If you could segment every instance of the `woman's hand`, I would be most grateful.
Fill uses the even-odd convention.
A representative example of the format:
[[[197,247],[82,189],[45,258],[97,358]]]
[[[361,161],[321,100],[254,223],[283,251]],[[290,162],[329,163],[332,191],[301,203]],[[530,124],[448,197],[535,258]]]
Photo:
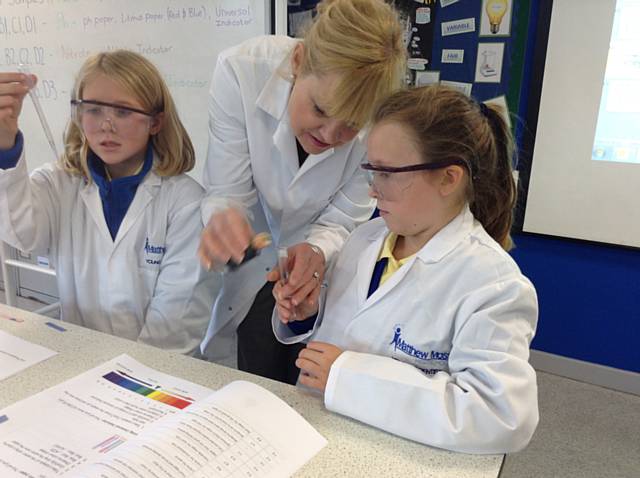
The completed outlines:
[[[204,267],[209,269],[226,264],[231,260],[240,265],[246,250],[249,246],[254,233],[245,215],[235,208],[229,208],[223,211],[213,214],[202,233],[198,254]]]
[[[31,82],[34,86],[38,78],[33,75],[29,79],[26,74],[14,72],[12,73],[0,73],[0,150],[7,150],[12,148],[15,143],[15,138],[18,131],[18,118],[20,114],[24,98],[30,89],[28,85]]]
[[[307,347],[300,352],[295,364],[301,371],[299,378],[299,382],[304,385],[324,392],[327,382],[331,367],[338,357],[342,354],[343,350],[331,344],[313,341],[308,344]]]
[[[300,303],[296,306],[292,303],[291,299],[285,296],[282,291],[284,285],[279,279],[279,273],[276,278],[276,282],[272,293],[276,301],[276,311],[281,322],[285,324],[291,321],[301,321],[317,313],[319,308],[319,298],[321,287],[319,283],[307,299]]]
[[[306,242],[297,244],[288,248],[288,268],[290,272],[289,277],[286,283],[282,283],[279,272],[273,269],[267,276],[267,280],[279,282],[274,286],[274,296],[277,302],[279,318],[284,322],[292,320],[302,320],[318,311],[318,301],[325,270],[325,260],[324,255],[320,249]]]

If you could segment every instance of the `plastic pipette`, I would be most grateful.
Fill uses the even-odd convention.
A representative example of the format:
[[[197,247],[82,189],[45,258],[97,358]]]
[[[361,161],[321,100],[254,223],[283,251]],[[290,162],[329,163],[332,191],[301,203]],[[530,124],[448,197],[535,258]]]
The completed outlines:
[[[38,117],[48,142],[54,155],[56,160],[59,158],[58,152],[56,146],[52,133],[39,100],[33,89],[35,85],[35,83],[31,77],[29,69],[21,63],[18,67],[19,71],[27,76],[27,80],[29,88],[29,93]]]

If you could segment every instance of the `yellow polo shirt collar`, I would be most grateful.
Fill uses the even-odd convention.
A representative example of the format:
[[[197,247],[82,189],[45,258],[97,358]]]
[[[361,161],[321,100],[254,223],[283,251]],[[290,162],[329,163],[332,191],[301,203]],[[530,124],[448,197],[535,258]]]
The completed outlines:
[[[392,232],[391,231],[385,239],[380,253],[377,259],[387,258],[388,262],[380,281],[380,286],[388,279],[404,264],[410,260],[415,254],[402,259],[398,260],[393,256],[393,252],[397,239],[398,235]]]

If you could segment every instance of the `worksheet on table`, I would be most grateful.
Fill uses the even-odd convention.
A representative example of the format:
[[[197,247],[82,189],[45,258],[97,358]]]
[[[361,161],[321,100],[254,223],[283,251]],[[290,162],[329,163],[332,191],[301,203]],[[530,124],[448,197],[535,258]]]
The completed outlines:
[[[0,415],[6,418],[0,425],[0,477],[118,477],[125,476],[148,477],[173,476],[196,477],[250,477],[289,476],[326,445],[326,440],[289,406],[270,392],[250,382],[233,382],[216,391],[158,372],[123,355],[85,373],[1,410]]]
[[[33,343],[27,341],[0,330],[0,380],[3,380],[29,367],[56,355],[57,352]]]

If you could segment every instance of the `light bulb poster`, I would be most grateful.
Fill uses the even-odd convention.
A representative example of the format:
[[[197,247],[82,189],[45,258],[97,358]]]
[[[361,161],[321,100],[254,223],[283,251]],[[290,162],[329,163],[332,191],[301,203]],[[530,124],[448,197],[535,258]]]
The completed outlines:
[[[480,15],[480,28],[479,35],[483,37],[492,37],[509,36],[511,32],[512,0],[483,0]]]

